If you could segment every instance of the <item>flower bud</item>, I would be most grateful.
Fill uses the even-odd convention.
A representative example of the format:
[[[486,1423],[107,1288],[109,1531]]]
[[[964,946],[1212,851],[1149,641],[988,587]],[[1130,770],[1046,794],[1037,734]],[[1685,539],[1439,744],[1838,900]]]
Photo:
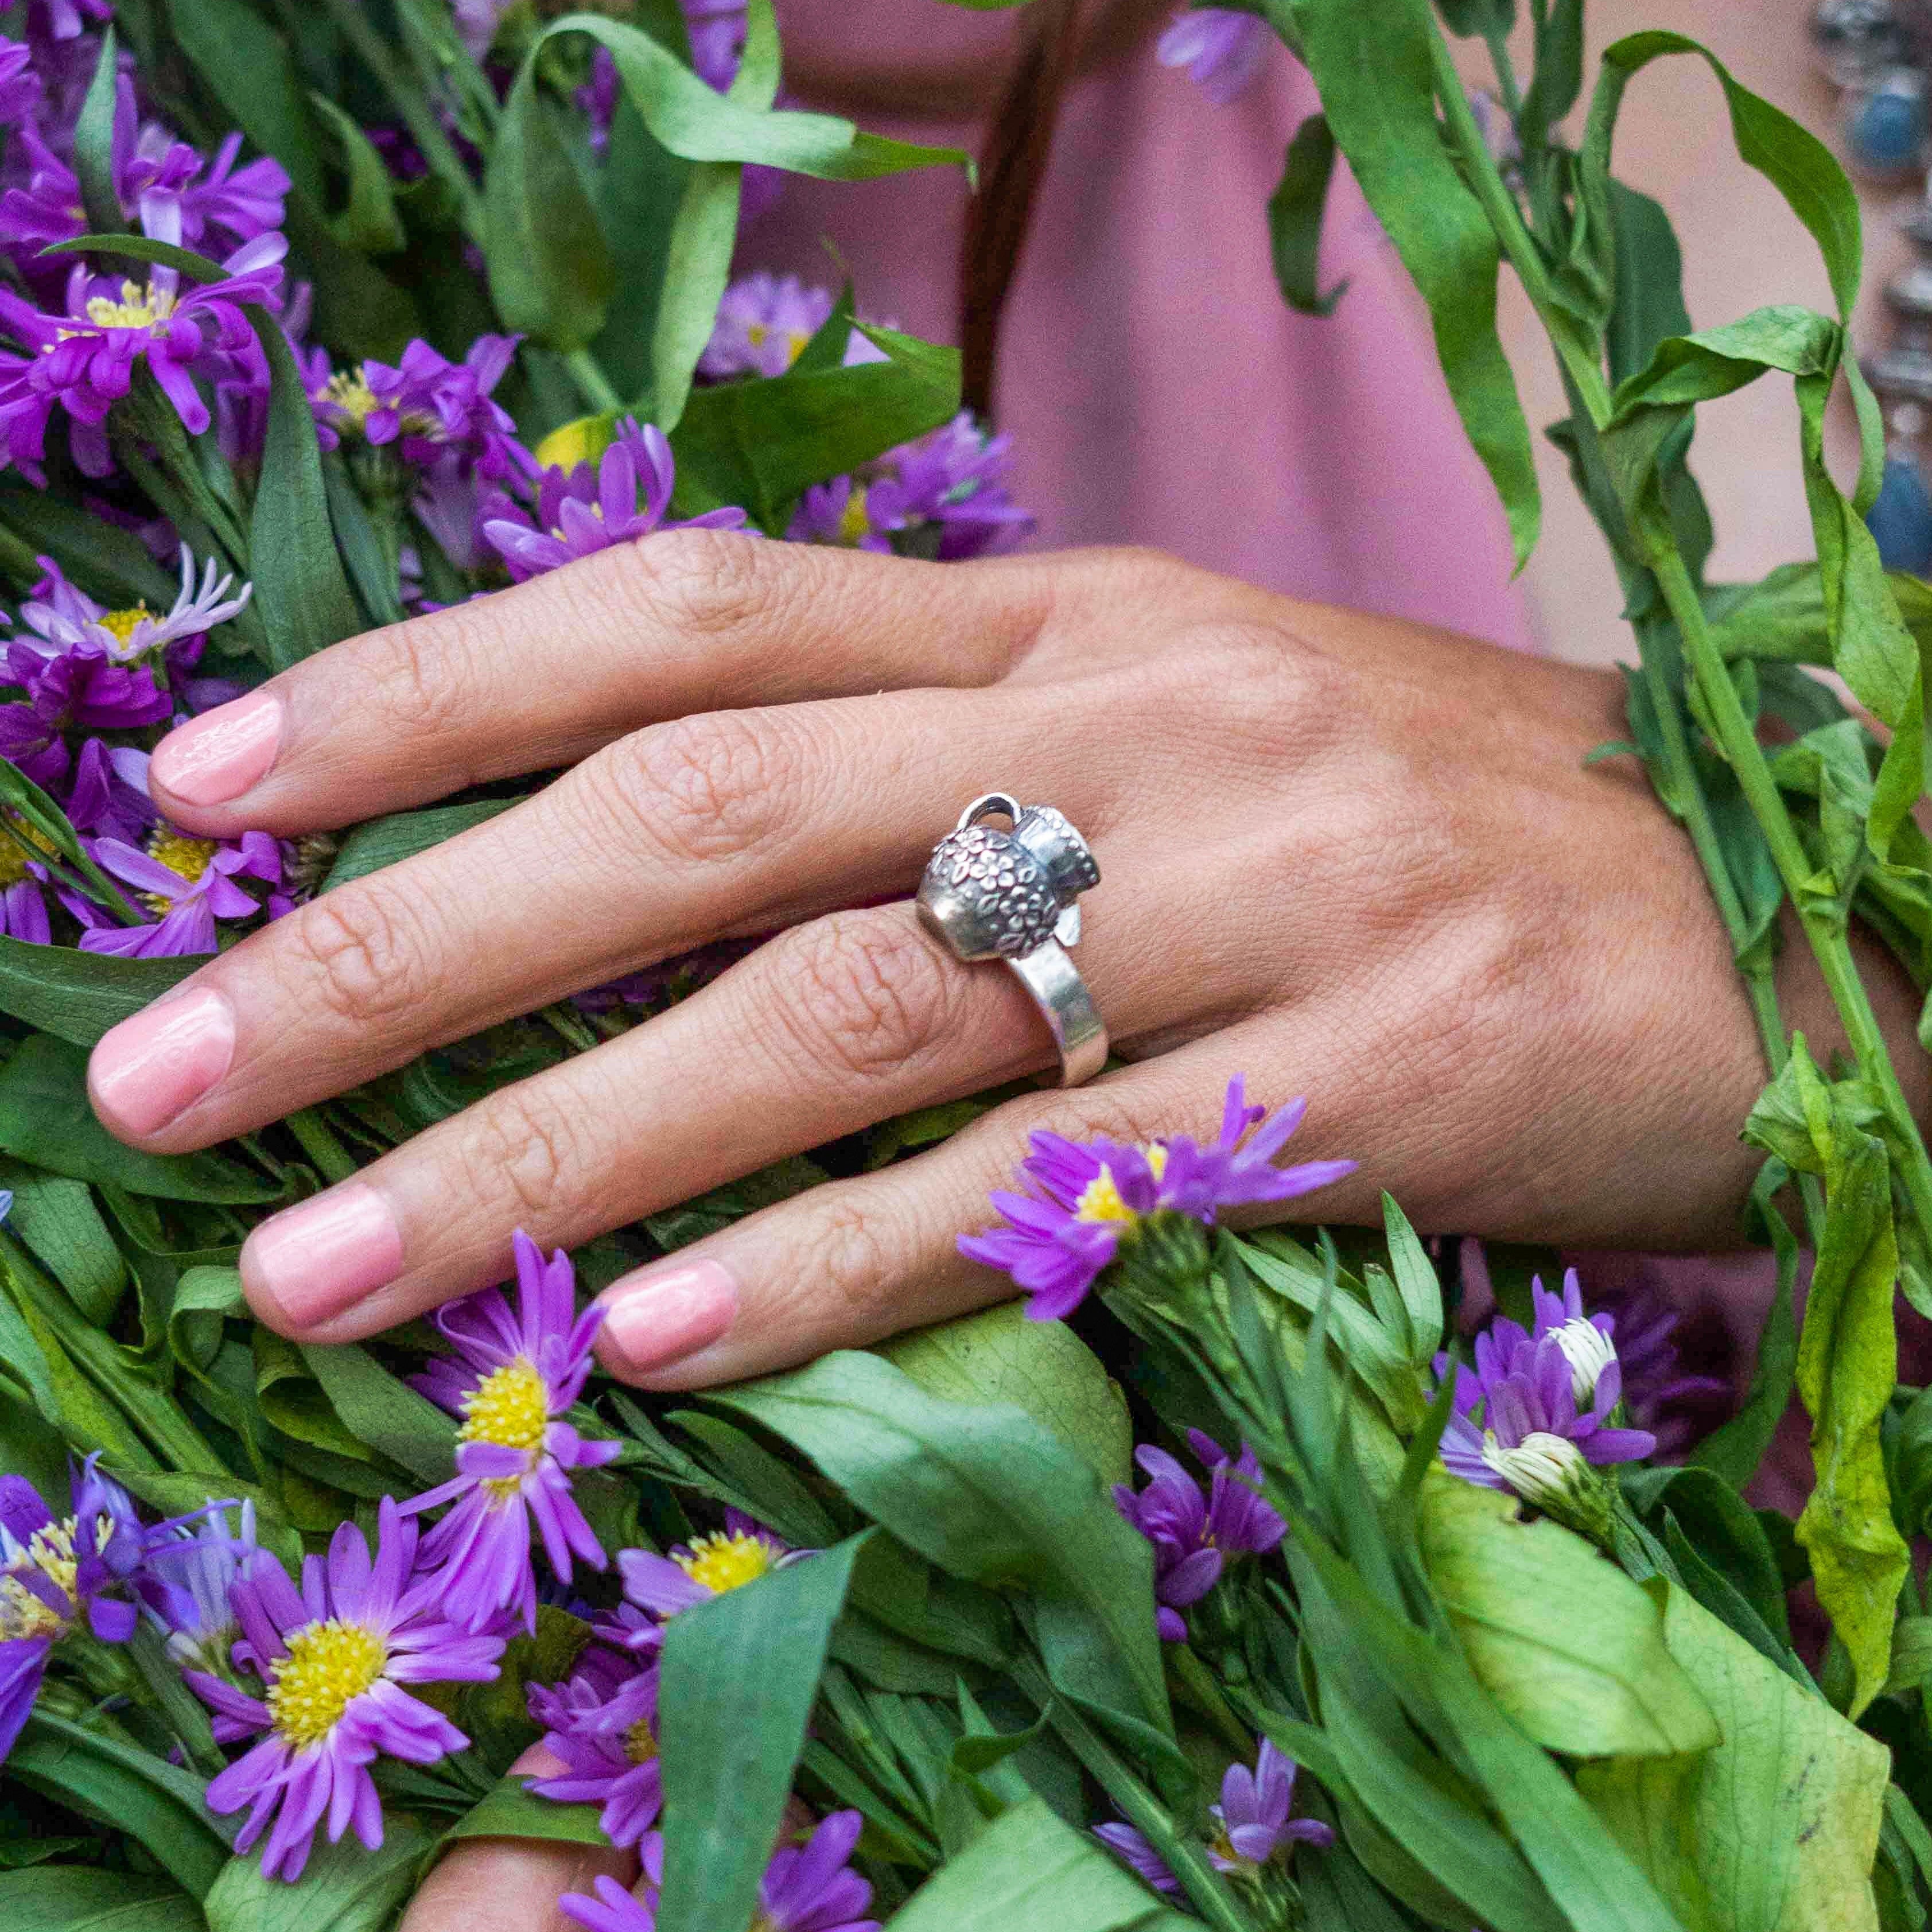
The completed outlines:
[[[1571,1367],[1574,1396],[1580,1411],[1590,1406],[1600,1374],[1617,1358],[1616,1347],[1610,1335],[1586,1317],[1572,1318],[1552,1331]]]

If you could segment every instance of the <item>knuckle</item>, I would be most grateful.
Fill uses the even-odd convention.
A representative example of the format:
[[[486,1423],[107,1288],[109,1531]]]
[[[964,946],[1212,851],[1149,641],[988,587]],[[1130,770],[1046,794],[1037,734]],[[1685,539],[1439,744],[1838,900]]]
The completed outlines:
[[[874,1079],[892,1076],[952,1034],[963,976],[950,970],[931,946],[908,926],[862,914],[833,914],[788,934],[776,947],[775,982],[784,993],[778,1004],[808,1063],[855,1078]]]
[[[794,734],[767,714],[723,712],[694,715],[648,729],[616,748],[601,770],[589,774],[592,787],[607,790],[632,836],[639,833],[674,862],[691,863],[732,858],[755,846],[784,815],[797,788],[800,750]]]
[[[295,968],[307,994],[345,1024],[364,1025],[386,1021],[418,1006],[424,992],[422,944],[412,913],[400,896],[373,880],[341,888],[316,899],[273,930],[294,949]]]
[[[894,1286],[894,1245],[888,1238],[885,1224],[878,1214],[854,1200],[829,1202],[818,1209],[815,1225],[804,1235],[802,1276],[815,1296],[829,1299],[840,1310],[862,1316],[877,1311],[883,1296]]]
[[[624,550],[625,568],[636,574],[644,600],[658,617],[674,630],[702,637],[746,628],[770,618],[781,598],[787,559],[780,554],[786,547],[762,542],[739,532],[699,528],[659,532]]]
[[[559,1208],[571,1203],[574,1182],[584,1170],[578,1128],[568,1112],[548,1103],[524,1086],[502,1089],[469,1115],[463,1162],[464,1170],[489,1178],[486,1184],[506,1194],[525,1223],[541,1226],[554,1222]]]
[[[460,608],[394,624],[382,634],[358,700],[371,706],[392,734],[406,741],[436,740],[476,714],[476,695],[467,671],[476,620]]]

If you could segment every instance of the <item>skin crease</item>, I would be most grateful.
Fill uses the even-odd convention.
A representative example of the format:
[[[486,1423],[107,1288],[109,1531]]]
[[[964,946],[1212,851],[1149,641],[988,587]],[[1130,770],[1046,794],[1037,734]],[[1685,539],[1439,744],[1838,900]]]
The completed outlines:
[[[1363,1172],[1318,1197],[1322,1219],[1372,1220],[1386,1186],[1422,1228],[1599,1247],[1725,1246],[1755,1163],[1735,1133],[1763,1074],[1747,1008],[1690,847],[1629,764],[1583,760],[1622,729],[1617,679],[1386,620],[1295,604],[1144,552],[1091,552],[945,566],[686,531],[614,550],[502,596],[350,641],[272,681],[289,722],[274,771],[236,806],[161,805],[194,832],[303,831],[423,802],[480,777],[584,761],[532,802],[406,863],[331,892],[213,961],[188,984],[228,1000],[238,1036],[226,1078],[142,1146],[170,1153],[207,1145],[404,1064],[422,1050],[718,934],[800,925],[701,993],[620,1040],[490,1098],[363,1171],[400,1226],[404,1272],[332,1319],[292,1318],[244,1250],[244,1282],[264,1320],[312,1340],[365,1335],[506,1274],[512,1227],[566,1246],[836,1134],[1047,1064],[1044,1029],[1010,975],[952,962],[900,904],[835,912],[909,888],[961,802],[990,782],[1061,805],[1091,837],[1106,877],[1088,898],[1081,963],[1132,1066],[1080,1090],[1012,1101],[922,1159],[771,1208],[682,1254],[719,1258],[739,1286],[740,1316],[718,1342],[640,1381],[682,1388],[771,1369],[996,1299],[1005,1284],[953,1253],[1037,1126],[1080,1135],[1213,1131],[1226,1078],[1244,1070],[1255,1098],[1310,1100],[1293,1156],[1366,1156]],[[1802,948],[1786,949],[1790,1012],[1823,1052],[1834,1036]],[[1902,980],[1887,988],[1895,1036],[1909,1041],[1912,1000]]]

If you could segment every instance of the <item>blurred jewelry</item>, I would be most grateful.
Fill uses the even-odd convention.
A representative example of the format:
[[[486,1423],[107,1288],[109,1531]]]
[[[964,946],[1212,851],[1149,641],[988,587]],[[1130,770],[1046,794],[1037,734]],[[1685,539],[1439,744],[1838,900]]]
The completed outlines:
[[[1816,0],[1810,21],[1813,47],[1823,74],[1846,93],[1842,128],[1848,158],[1858,172],[1880,184],[1924,179],[1932,159],[1932,0]],[[1922,440],[1932,424],[1932,179],[1925,195],[1900,225],[1916,248],[1915,260],[1884,291],[1896,328],[1890,345],[1862,359],[1862,367],[1882,406],[1886,434],[1886,459],[1880,491],[1868,519],[1887,568],[1932,577],[1932,496]]]
[[[1048,1026],[1060,1058],[1063,1087],[1077,1086],[1093,1078],[1106,1065],[1108,1035],[1088,990],[1068,954],[1082,934],[1078,896],[1100,882],[1100,871],[1084,838],[1059,811],[1046,805],[1022,806],[1009,794],[993,791],[974,800],[960,815],[955,830],[936,846],[920,884],[916,902],[921,921],[963,963],[1000,960],[1021,980]],[[1004,818],[1010,829],[998,830],[985,821]]]

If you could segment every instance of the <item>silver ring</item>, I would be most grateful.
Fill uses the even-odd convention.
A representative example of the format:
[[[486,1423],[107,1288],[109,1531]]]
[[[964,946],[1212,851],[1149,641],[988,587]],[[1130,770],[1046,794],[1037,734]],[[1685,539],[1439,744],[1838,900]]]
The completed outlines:
[[[1100,882],[1100,869],[1084,838],[1057,808],[1039,805],[1022,806],[1010,794],[992,791],[973,801],[960,815],[956,830],[936,846],[920,885],[916,902],[921,922],[963,963],[1000,960],[1018,977],[1044,1017],[1060,1054],[1063,1087],[1080,1085],[1102,1070],[1108,1054],[1108,1037],[1093,998],[1068,953],[1082,934],[1078,896]],[[1007,819],[1010,830],[998,830],[984,822],[995,817]]]

